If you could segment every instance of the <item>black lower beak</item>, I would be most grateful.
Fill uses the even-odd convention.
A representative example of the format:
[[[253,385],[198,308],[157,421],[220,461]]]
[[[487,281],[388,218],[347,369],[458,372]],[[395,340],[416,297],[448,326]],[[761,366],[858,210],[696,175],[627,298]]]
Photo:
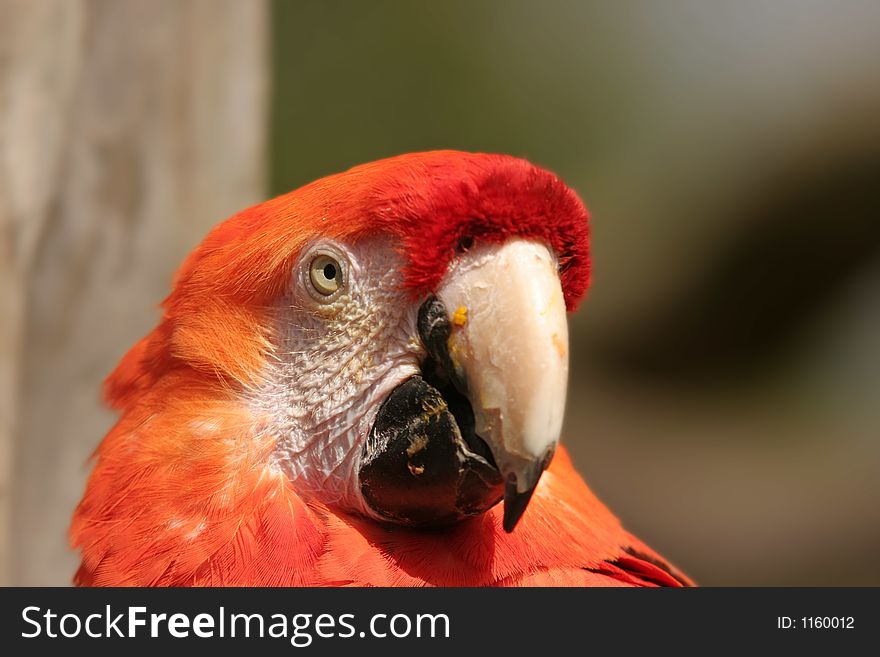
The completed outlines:
[[[469,428],[466,418],[460,425],[443,395],[420,376],[414,376],[397,387],[382,404],[363,452],[359,475],[361,492],[370,508],[384,518],[397,523],[414,526],[434,526],[450,524],[487,510],[499,502],[503,494],[503,480],[484,443],[480,446],[475,435],[467,435],[474,425],[471,419]]]
[[[383,517],[402,524],[423,526],[448,524],[488,510],[503,498],[504,482],[487,444],[476,435],[473,410],[463,390],[462,379],[454,372],[447,345],[451,329],[445,308],[432,296],[420,307],[418,329],[429,358],[422,365],[422,376],[415,376],[400,384],[382,403],[363,451],[359,475],[361,492],[370,508]]]
[[[498,468],[488,445],[476,434],[474,412],[468,399],[464,373],[456,371],[447,349],[451,328],[446,310],[440,301],[431,296],[420,308],[418,322],[419,335],[429,356],[422,365],[422,375],[410,378],[394,389],[381,405],[363,451],[359,473],[360,489],[365,501],[374,512],[390,521],[413,526],[445,525],[484,512],[504,499],[503,529],[510,533],[522,517],[543,472],[552,457],[552,450],[526,474],[527,480],[518,482],[514,473],[505,480]]]

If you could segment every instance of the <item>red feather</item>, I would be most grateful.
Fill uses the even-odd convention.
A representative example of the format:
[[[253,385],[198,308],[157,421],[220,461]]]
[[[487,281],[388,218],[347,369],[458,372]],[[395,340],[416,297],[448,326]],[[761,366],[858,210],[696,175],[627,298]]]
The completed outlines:
[[[302,500],[271,457],[276,442],[266,418],[253,416],[242,391],[259,383],[272,349],[271,302],[286,288],[293,262],[306,242],[318,236],[347,241],[383,233],[395,240],[406,259],[405,283],[415,298],[437,287],[461,239],[468,236],[499,242],[515,235],[542,239],[557,251],[567,307],[574,309],[589,283],[588,214],[576,195],[555,176],[524,161],[507,156],[438,152],[403,156],[357,167],[241,212],[215,228],[181,266],[159,325],[124,357],[105,385],[105,395],[122,416],[97,450],[95,467],[73,521],[70,538],[83,554],[75,582],[82,585],[504,585],[681,585],[690,581],[625,531],[576,474],[564,449],[559,450],[514,534],[502,531],[499,508],[446,529],[425,531],[383,525]]]

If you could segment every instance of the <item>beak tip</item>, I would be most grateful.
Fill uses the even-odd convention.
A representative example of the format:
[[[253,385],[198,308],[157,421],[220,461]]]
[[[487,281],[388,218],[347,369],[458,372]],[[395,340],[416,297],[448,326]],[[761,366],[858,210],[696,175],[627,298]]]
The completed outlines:
[[[526,477],[528,486],[524,491],[520,492],[518,488],[518,476],[514,473],[509,473],[505,481],[503,519],[502,525],[505,533],[512,533],[525,511],[538,484],[543,473],[549,466],[555,452],[555,443],[547,449],[542,459],[532,471]]]
[[[525,511],[536,487],[537,482],[523,493],[517,491],[516,475],[511,475],[507,480],[505,484],[503,519],[502,525],[505,533],[512,533]]]

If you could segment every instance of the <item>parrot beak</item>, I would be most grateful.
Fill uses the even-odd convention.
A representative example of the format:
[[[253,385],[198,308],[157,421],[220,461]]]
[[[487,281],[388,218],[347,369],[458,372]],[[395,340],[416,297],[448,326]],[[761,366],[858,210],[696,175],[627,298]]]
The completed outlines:
[[[475,434],[487,442],[504,482],[504,530],[511,532],[524,512],[544,470],[549,465],[561,432],[566,396],[568,364],[568,338],[565,303],[555,257],[548,248],[539,242],[516,239],[500,245],[486,245],[463,253],[437,293],[437,300],[446,309],[451,327],[445,351],[438,345],[427,345],[434,358],[443,359],[442,350],[448,353],[447,368],[455,385],[470,400],[475,420]]]
[[[443,526],[484,512],[504,499],[504,530],[511,532],[523,514],[543,472],[551,460],[561,430],[567,382],[568,344],[565,305],[555,259],[547,247],[533,241],[513,240],[501,245],[485,245],[460,255],[438,291],[421,304],[418,314],[418,333],[427,355],[419,374],[408,377],[389,394],[378,409],[362,451],[358,472],[360,490],[369,513],[387,521],[412,526]]]

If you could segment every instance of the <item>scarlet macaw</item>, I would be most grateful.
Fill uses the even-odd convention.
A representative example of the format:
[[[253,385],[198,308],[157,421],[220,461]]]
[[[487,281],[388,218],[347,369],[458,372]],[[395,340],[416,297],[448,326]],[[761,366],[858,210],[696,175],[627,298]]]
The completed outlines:
[[[444,151],[406,155],[357,167],[245,210],[217,226],[182,264],[158,326],[131,349],[105,383],[106,398],[122,415],[97,450],[95,466],[71,527],[72,542],[83,554],[75,582],[81,585],[687,585],[689,580],[627,531],[586,486],[557,442],[562,428],[568,363],[566,310],[573,311],[586,290],[590,272],[587,211],[574,192],[552,174],[514,157]]]

